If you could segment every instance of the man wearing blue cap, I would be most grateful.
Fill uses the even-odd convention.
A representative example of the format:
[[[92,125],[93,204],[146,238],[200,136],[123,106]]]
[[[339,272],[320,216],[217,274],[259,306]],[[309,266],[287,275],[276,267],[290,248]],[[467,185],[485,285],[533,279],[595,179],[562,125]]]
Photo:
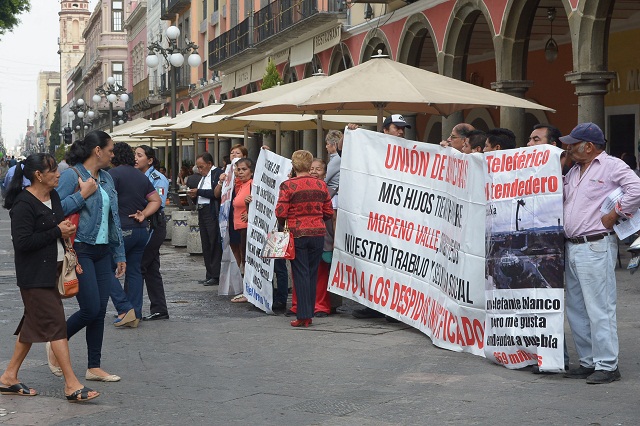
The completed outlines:
[[[595,123],[581,123],[568,136],[560,137],[560,141],[567,146],[567,153],[575,163],[564,178],[564,228],[566,239],[565,279],[566,283],[566,312],[581,366],[567,372],[564,377],[583,379],[589,384],[599,384],[610,383],[621,378],[618,366],[619,347],[617,334],[615,261],[617,257],[618,243],[612,227],[619,218],[629,217],[640,208],[640,179],[623,161],[604,152],[606,142],[602,131]],[[618,188],[622,188],[624,194],[609,213],[602,215],[600,209],[608,195]]]

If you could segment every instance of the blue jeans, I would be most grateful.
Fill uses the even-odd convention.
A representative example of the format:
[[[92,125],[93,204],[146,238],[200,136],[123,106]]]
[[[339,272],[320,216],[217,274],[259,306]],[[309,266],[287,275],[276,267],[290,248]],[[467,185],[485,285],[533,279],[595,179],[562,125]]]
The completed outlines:
[[[273,298],[273,303],[280,302],[286,304],[288,297],[288,273],[285,259],[274,259],[274,271],[276,278],[277,284],[276,291]]]
[[[565,271],[566,289],[566,312],[581,366],[593,367],[597,370],[613,371],[617,368],[619,348],[617,332],[615,267],[618,249],[616,236],[612,235],[596,241],[579,244],[566,242],[566,267]]]
[[[132,228],[123,230],[123,237],[125,248],[126,262],[125,289],[123,289],[118,279],[113,276],[111,287],[111,299],[118,313],[123,314],[134,308],[137,319],[142,317],[143,291],[143,278],[141,270],[141,263],[144,251],[150,234],[146,228]]]
[[[317,274],[319,263],[321,259],[324,243],[324,236],[316,237],[303,237],[295,238],[295,259],[291,260],[292,275],[297,297],[297,319],[308,319],[314,316]]]
[[[67,334],[68,340],[82,329],[86,327],[86,339],[88,358],[88,368],[99,368],[101,364],[101,352],[103,339],[105,314],[110,292],[111,281],[114,274],[111,260],[112,254],[107,244],[93,245],[77,242],[73,245],[84,273],[78,275],[79,285],[79,292],[76,296],[80,309],[69,317],[67,321]]]

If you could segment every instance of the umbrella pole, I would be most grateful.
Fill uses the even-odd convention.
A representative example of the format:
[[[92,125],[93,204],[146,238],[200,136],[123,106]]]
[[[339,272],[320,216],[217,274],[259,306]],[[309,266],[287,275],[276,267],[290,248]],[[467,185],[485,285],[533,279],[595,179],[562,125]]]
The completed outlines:
[[[193,157],[194,165],[196,161],[198,156],[198,145],[199,141],[198,134],[193,134],[194,142],[194,150]]]
[[[316,111],[317,117],[316,124],[317,122],[317,137],[316,141],[317,145],[316,150],[316,157],[322,157],[323,147],[324,143],[323,124],[323,118],[322,118],[324,111]]]
[[[245,125],[244,128],[244,146],[247,147],[248,147],[248,139],[249,141],[248,130],[249,126],[247,125]]]
[[[168,159],[169,154],[168,145],[168,140],[169,139],[165,138],[165,146],[164,144],[165,151],[164,160],[165,168],[168,168],[168,164],[169,158]]]
[[[276,154],[280,155],[281,153],[281,123],[276,121],[275,125],[276,129],[275,142],[275,150]]]
[[[217,133],[214,136],[214,160],[216,165],[218,165],[220,164],[219,159],[219,137]]]
[[[378,132],[382,132],[383,124],[383,120],[384,108],[386,105],[386,103],[376,103],[372,104],[377,108],[377,130]]]

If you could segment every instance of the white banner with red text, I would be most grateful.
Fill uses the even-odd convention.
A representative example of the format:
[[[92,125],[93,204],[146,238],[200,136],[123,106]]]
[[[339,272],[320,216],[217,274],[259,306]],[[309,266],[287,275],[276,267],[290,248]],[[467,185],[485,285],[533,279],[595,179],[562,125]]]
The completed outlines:
[[[359,129],[354,131],[346,131],[342,161],[340,189],[340,202],[329,286],[330,291],[352,299],[419,329],[426,334],[440,347],[482,355],[484,330],[485,207],[483,160],[482,155],[466,155],[454,150]]]
[[[526,148],[485,153],[487,181],[485,190],[487,195],[486,252],[486,356],[493,361],[514,369],[533,364],[538,365],[541,371],[562,371],[564,367],[564,246],[563,217],[563,195],[560,159],[562,150],[549,145],[540,145]]]
[[[272,285],[274,270],[273,259],[263,259],[260,255],[268,232],[276,227],[277,220],[275,214],[275,208],[278,200],[280,184],[287,179],[291,168],[291,160],[276,154],[266,149],[262,149],[255,166],[251,191],[252,201],[249,206],[244,279],[244,294],[249,302],[268,313],[272,312],[273,289]]]
[[[489,238],[487,224],[494,226],[488,218],[491,204],[487,200],[490,183],[484,154],[464,154],[451,148],[411,141],[379,133],[359,129],[354,131],[346,130],[342,163],[340,189],[341,195],[329,285],[331,292],[347,297],[421,330],[439,347],[485,356],[487,342],[492,344],[489,354],[505,352],[509,358],[508,348],[488,339],[495,331],[495,327],[485,328],[489,292],[486,288]],[[524,330],[533,332],[535,328],[525,321]],[[513,177],[521,180],[525,177],[520,169]],[[526,350],[536,354],[540,344],[532,350],[531,344]],[[562,321],[552,317],[553,322],[562,326]],[[535,291],[526,295],[535,298]]]

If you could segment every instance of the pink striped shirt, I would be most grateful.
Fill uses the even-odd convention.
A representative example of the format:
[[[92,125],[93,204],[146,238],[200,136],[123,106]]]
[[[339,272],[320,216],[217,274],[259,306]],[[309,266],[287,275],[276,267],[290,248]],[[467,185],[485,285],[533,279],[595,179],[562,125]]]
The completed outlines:
[[[565,235],[570,238],[595,234],[608,231],[601,222],[602,213],[600,209],[608,195],[616,189],[622,187],[624,195],[616,206],[616,211],[619,215],[628,217],[635,213],[640,207],[640,178],[621,160],[602,151],[590,164],[584,174],[580,177],[580,164],[575,164],[566,175],[563,180],[564,206],[564,225]]]

